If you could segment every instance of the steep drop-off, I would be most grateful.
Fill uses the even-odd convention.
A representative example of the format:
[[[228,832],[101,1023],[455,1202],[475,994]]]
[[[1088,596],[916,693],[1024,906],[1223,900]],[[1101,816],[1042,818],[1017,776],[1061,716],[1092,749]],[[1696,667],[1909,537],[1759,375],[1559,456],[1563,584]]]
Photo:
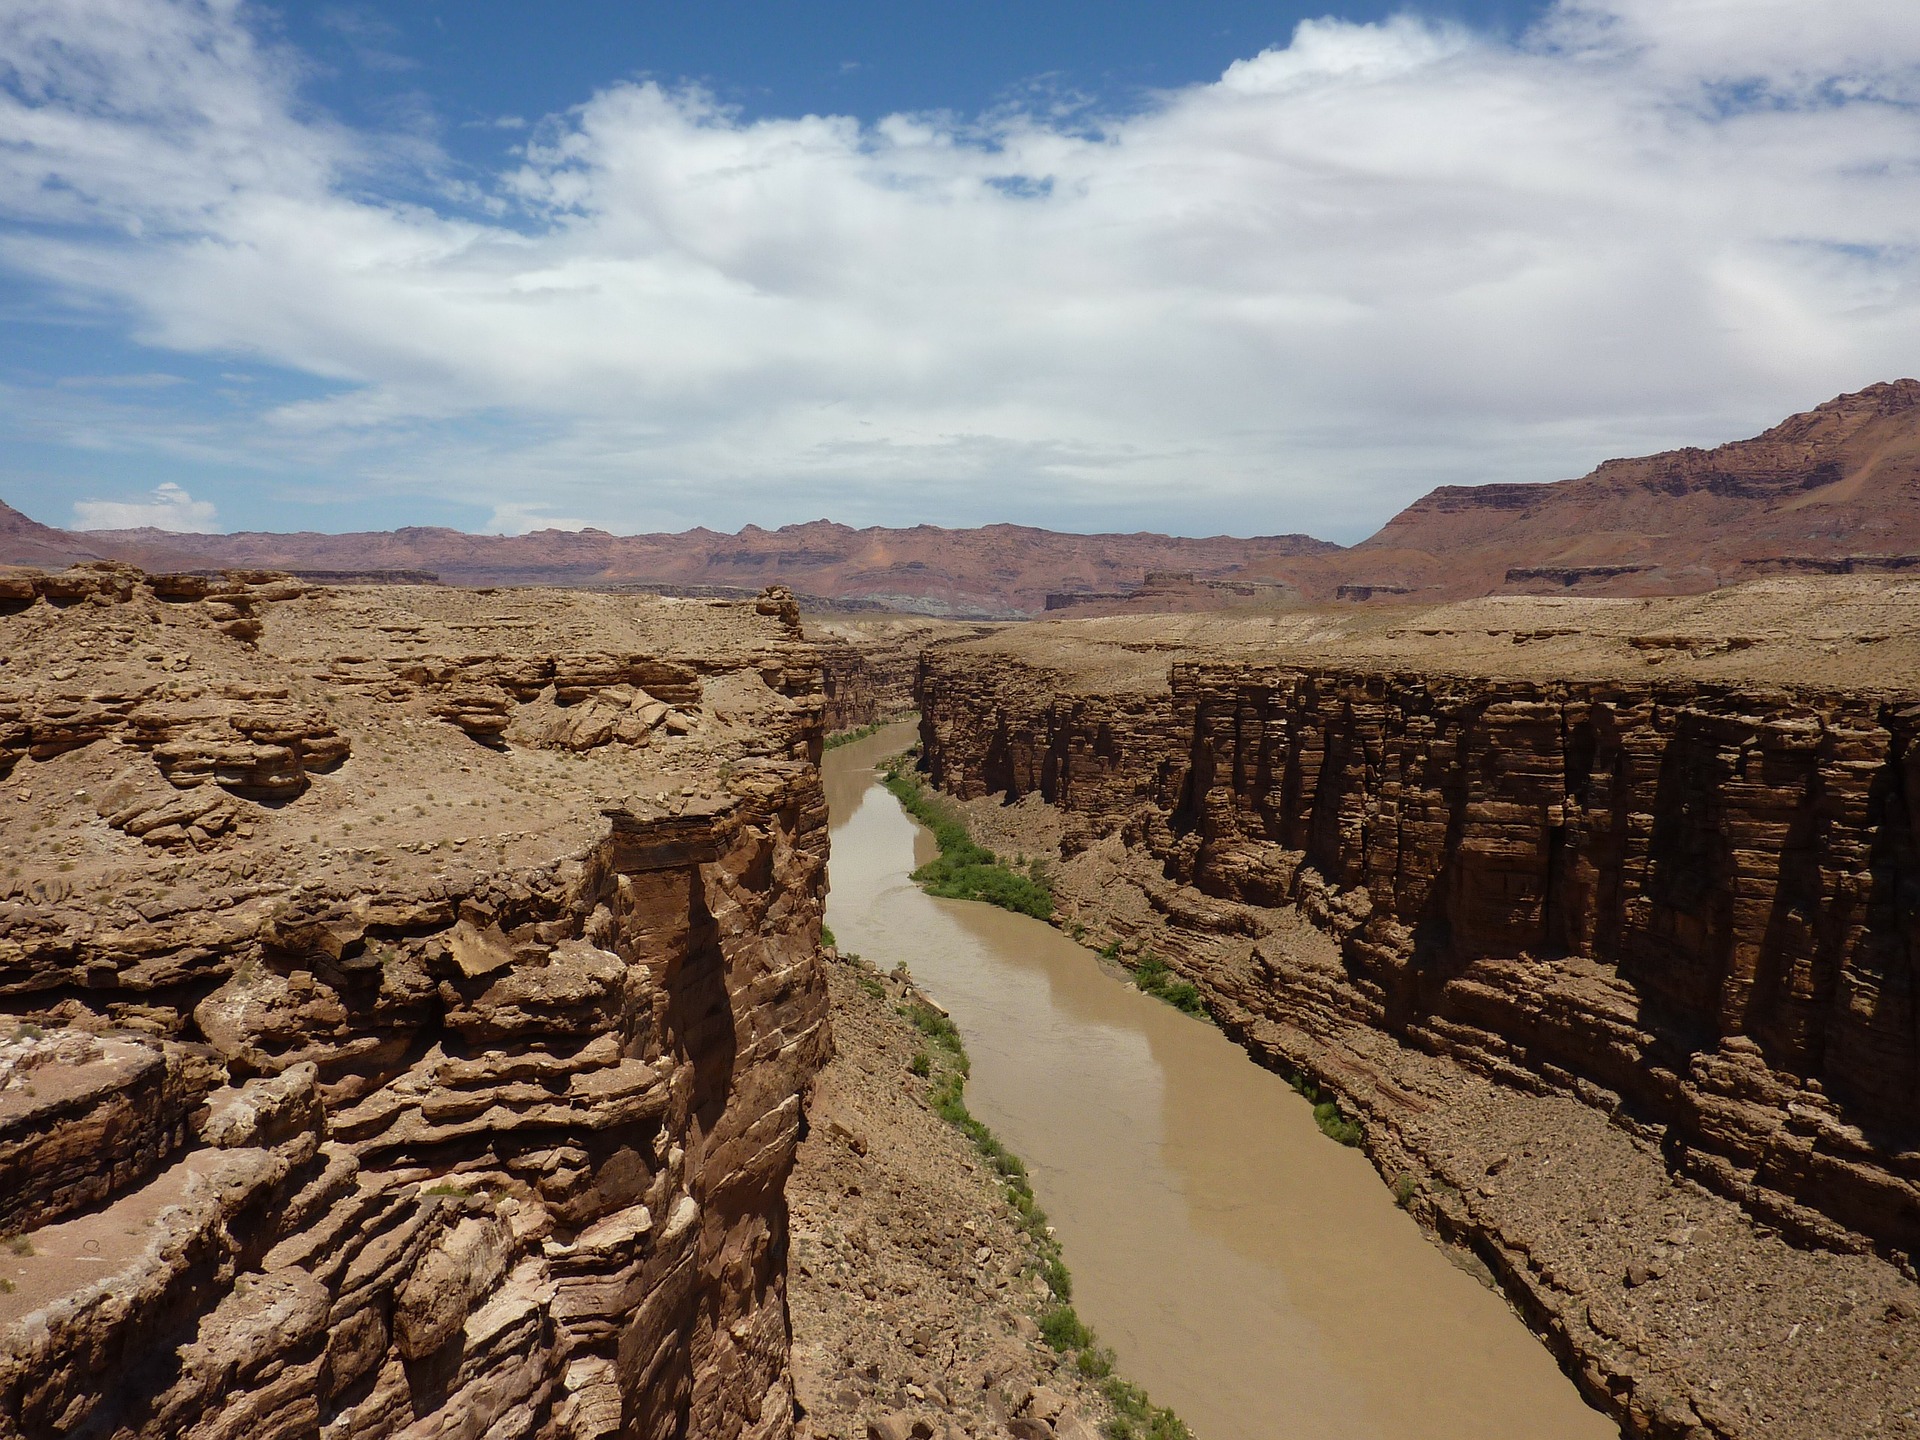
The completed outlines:
[[[1365,1120],[1376,1163],[1419,1193],[1413,1208],[1443,1234],[1471,1242],[1590,1393],[1639,1434],[1808,1436],[1909,1432],[1920,1372],[1912,1257],[1920,1241],[1920,1044],[1915,988],[1920,942],[1920,691],[1920,586],[1775,586],[1717,602],[1748,617],[1738,647],[1697,629],[1705,602],[1482,604],[1403,613],[1394,632],[1343,633],[1335,622],[1233,628],[1228,645],[1193,628],[1093,622],[1027,629],[925,653],[919,680],[926,764],[936,782],[961,797],[1041,795],[1061,813],[1063,921],[1164,953],[1201,985],[1223,1023],[1262,1057],[1330,1086]],[[1837,682],[1862,668],[1819,627],[1873,640],[1881,684]]]
[[[0,801],[7,856],[0,906],[0,1435],[787,1437],[795,1420],[787,1341],[785,1183],[802,1123],[802,1093],[830,1049],[818,945],[827,826],[818,772],[820,668],[784,595],[742,605],[520,593],[307,588],[267,574],[201,580],[102,567],[53,576],[14,573],[0,589]]]

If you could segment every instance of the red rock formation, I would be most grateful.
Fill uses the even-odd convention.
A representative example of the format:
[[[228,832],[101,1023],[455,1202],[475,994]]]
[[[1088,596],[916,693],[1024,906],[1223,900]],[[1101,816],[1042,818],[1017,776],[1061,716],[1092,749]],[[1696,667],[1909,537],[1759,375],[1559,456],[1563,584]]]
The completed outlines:
[[[525,595],[502,600],[434,592],[251,591],[252,632],[235,635],[218,596],[171,600],[139,574],[100,572],[99,602],[53,599],[81,581],[36,582],[36,604],[7,618],[7,851],[18,860],[0,886],[0,1163],[0,1432],[25,1436],[428,1435],[781,1437],[791,1433],[783,1187],[801,1127],[801,1094],[830,1048],[817,944],[827,835],[818,775],[819,669],[784,596],[745,606]],[[225,797],[231,823],[186,834],[192,867],[136,839],[92,792],[117,775],[178,785],[154,726],[216,755],[193,786]],[[328,773],[300,791],[258,784],[216,723],[300,761],[314,735],[333,737]],[[510,737],[549,711],[643,713],[663,714],[544,750]],[[498,689],[510,739],[473,719],[475,676]],[[481,850],[474,835],[489,809],[513,827]],[[62,697],[83,692],[84,724]]]
[[[1413,504],[1331,567],[1349,584],[1407,590],[1427,600],[1511,590],[1551,593],[1577,587],[1582,593],[1685,594],[1772,572],[1862,573],[1920,567],[1920,381],[1904,379],[1838,397],[1751,438],[1707,450],[1689,448],[1638,459],[1608,461],[1583,478],[1555,483],[1441,487]]]
[[[1887,1418],[1920,1366],[1912,1277],[1920,1236],[1920,711],[1912,691],[1703,681],[1679,672],[1578,680],[1499,673],[1449,674],[1275,649],[1174,659],[1158,686],[1116,668],[1101,648],[1147,648],[1128,635],[1091,630],[1078,658],[1064,626],[927,651],[918,677],[925,763],[936,783],[961,798],[1040,794],[1062,813],[1061,922],[1160,952],[1201,987],[1224,1026],[1260,1057],[1329,1085],[1368,1124],[1368,1145],[1386,1175],[1426,1176],[1417,1212],[1484,1258],[1593,1397],[1639,1434],[1822,1436]],[[1770,1349],[1787,1329],[1840,1324],[1872,1292],[1889,1329],[1871,1385],[1837,1359],[1780,1387]],[[1655,1283],[1691,1247],[1694,1225],[1721,1232],[1682,1293]],[[1733,1274],[1792,1276],[1788,1291],[1758,1305],[1718,1287]],[[1745,1208],[1741,1230],[1673,1190],[1684,1178]],[[1857,1258],[1843,1283],[1766,1235]],[[1718,1388],[1736,1371],[1754,1376],[1746,1410],[1721,1404]],[[1529,1157],[1519,1191],[1497,1179],[1517,1153]],[[1725,1336],[1709,1354],[1690,1349],[1699,1324]]]
[[[1037,791],[1069,812],[1083,843],[1119,831],[1204,894],[1262,905],[1296,903],[1341,942],[1351,986],[1371,1021],[1412,1042],[1542,1068],[1605,1088],[1695,1153],[1699,1166],[1776,1222],[1840,1244],[1850,1233],[1902,1252],[1920,1249],[1920,1167],[1909,1158],[1920,1132],[1920,704],[1907,697],[1763,691],[1684,683],[1535,683],[1243,664],[1175,664],[1167,696],[1115,705],[931,650],[921,676],[925,756],[935,782],[961,796]]]

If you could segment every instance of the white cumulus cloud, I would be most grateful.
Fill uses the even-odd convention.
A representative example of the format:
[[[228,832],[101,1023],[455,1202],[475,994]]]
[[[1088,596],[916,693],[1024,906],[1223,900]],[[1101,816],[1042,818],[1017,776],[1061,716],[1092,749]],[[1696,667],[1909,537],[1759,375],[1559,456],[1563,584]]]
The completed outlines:
[[[0,263],[75,301],[125,307],[148,346],[256,358],[324,380],[323,397],[250,412],[215,442],[262,463],[319,456],[344,480],[497,506],[495,529],[557,509],[610,528],[836,516],[857,521],[988,521],[1361,534],[1436,482],[1557,478],[1609,455],[1740,435],[1840,390],[1920,370],[1920,7],[1860,0],[1564,0],[1516,42],[1404,15],[1377,25],[1315,20],[1279,46],[1127,115],[744,119],[696,89],[617,83],[538,123],[475,203],[432,205],[432,156],[313,117],[296,94],[297,65],[259,40],[236,0],[15,0],[0,28]]]
[[[216,530],[217,508],[212,502],[197,500],[176,483],[166,482],[154,487],[147,500],[86,500],[74,502],[74,529],[81,530],[129,529],[145,527],[177,533],[212,533]]]

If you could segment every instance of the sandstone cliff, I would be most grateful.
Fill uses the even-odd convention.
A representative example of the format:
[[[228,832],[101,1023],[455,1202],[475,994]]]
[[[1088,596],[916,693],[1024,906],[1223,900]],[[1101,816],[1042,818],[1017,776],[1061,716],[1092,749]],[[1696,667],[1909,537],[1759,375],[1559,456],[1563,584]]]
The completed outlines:
[[[53,576],[14,573],[0,589],[0,821],[7,835],[0,922],[0,1434],[163,1436],[786,1436],[792,1432],[783,1187],[801,1127],[802,1092],[829,1050],[818,936],[827,829],[817,769],[821,671],[785,596],[742,605],[529,593],[309,589],[270,575],[166,578],[105,566]]]
[[[991,634],[993,626],[901,616],[808,618],[805,630],[818,647],[823,673],[825,731],[831,734],[909,715],[914,707],[914,684],[921,653],[928,647]]]
[[[1920,1371],[1913,1259],[1920,1242],[1920,687],[1920,585],[1775,585],[1696,602],[1510,602],[1404,612],[1392,630],[1329,619],[1221,624],[1084,622],[1014,631],[925,654],[919,680],[925,760],[935,781],[960,797],[1040,795],[1062,812],[1064,921],[1165,954],[1202,986],[1221,1021],[1260,1056],[1330,1086],[1363,1118],[1382,1173],[1422,1181],[1416,1208],[1437,1230],[1473,1244],[1589,1392],[1638,1434],[1735,1436],[1900,1433]],[[1777,1347],[1820,1334],[1821,1355]]]

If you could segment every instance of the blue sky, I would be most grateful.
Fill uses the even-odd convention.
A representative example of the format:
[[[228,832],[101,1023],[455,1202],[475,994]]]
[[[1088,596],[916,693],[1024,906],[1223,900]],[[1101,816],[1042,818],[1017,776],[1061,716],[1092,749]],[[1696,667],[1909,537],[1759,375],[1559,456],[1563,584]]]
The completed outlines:
[[[619,4],[598,0],[415,0],[411,3],[282,6],[276,24],[319,68],[309,94],[341,115],[371,125],[423,114],[436,129],[471,127],[446,137],[458,152],[486,161],[485,126],[504,115],[528,118],[563,111],[612,81],[635,76],[700,83],[750,117],[845,113],[872,121],[894,112],[946,109],[972,115],[1003,105],[1078,98],[1105,108],[1135,106],[1150,91],[1213,81],[1234,61],[1287,43],[1299,21],[1335,14],[1350,21],[1379,21],[1410,7],[1379,3],[1324,5],[1092,0],[1063,3],[848,3],[844,0],[632,0]],[[1422,13],[1508,35],[1521,33],[1546,7],[1523,0],[1478,0],[1474,3],[1414,7]]]
[[[237,0],[17,0],[0,14],[0,497],[53,524],[342,530],[427,522],[498,531],[589,523],[622,530],[839,520],[1362,536],[1432,484],[1569,476],[1608,456],[1737,437],[1843,390],[1920,369],[1920,7],[1829,0],[1568,0],[1427,7],[1092,4],[509,3],[487,0],[270,7]]]

